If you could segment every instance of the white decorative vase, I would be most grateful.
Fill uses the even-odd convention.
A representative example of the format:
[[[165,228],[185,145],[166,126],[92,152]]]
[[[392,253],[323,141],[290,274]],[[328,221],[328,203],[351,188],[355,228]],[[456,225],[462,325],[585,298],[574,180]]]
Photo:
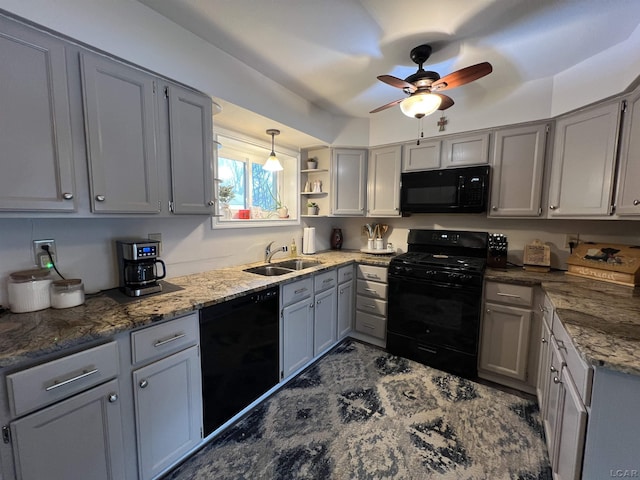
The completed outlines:
[[[309,206],[308,209],[308,215],[318,215],[319,209],[319,207],[317,206]]]
[[[287,207],[286,206],[282,206],[276,210],[279,218],[288,218],[289,216],[289,212]]]

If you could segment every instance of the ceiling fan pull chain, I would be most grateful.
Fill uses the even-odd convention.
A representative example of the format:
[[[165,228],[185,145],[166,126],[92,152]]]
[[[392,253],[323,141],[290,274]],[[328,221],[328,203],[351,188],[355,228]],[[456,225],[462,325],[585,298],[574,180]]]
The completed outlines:
[[[417,143],[416,145],[420,146],[420,138],[424,138],[423,125],[423,117],[421,117],[417,120],[419,120],[418,126],[418,130],[419,138],[417,139]]]

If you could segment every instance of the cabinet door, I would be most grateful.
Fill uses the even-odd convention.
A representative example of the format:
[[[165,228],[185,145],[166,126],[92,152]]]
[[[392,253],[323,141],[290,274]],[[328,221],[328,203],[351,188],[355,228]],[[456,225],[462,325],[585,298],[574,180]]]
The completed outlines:
[[[443,158],[442,165],[448,168],[470,165],[485,164],[489,162],[489,143],[490,133],[481,133],[481,134],[458,136],[444,139],[442,143],[442,154]]]
[[[579,480],[581,475],[587,416],[587,412],[582,402],[578,392],[567,369],[563,368],[560,379],[562,383],[560,405],[560,414],[558,419],[557,438],[557,460],[554,468],[554,480]]]
[[[0,210],[63,211],[74,211],[76,207],[69,104],[64,44],[48,35],[42,34],[4,19],[0,19],[0,27],[3,33],[0,37],[0,103],[2,111],[0,115],[0,143],[2,151],[2,172],[0,176]]]
[[[313,359],[314,347],[314,336],[313,297],[288,306],[284,308],[282,312],[283,324],[283,372],[282,377],[286,378],[308,363]]]
[[[525,382],[527,375],[527,370],[532,312],[524,309],[487,303],[483,319],[482,335],[480,351],[480,368],[492,372],[520,380]]]
[[[196,345],[133,372],[133,381],[140,479],[152,478],[178,460],[199,443],[202,437],[202,396],[199,352]]]
[[[214,214],[213,159],[212,144],[213,140],[212,125],[212,102],[210,98],[180,87],[171,85],[167,87],[169,102],[169,123],[171,162],[172,212],[178,214]]]
[[[106,58],[88,54],[81,54],[82,79],[87,148],[89,164],[92,211],[96,213],[156,213],[160,211],[158,171],[155,138],[154,78],[143,72]]]
[[[314,356],[317,356],[335,344],[337,340],[337,292],[335,287],[317,294],[316,293],[315,300],[314,327]]]
[[[331,177],[332,215],[358,216],[364,216],[365,212],[366,186],[366,150],[344,149],[337,149],[333,151],[332,160]]]
[[[340,340],[346,336],[352,329],[354,313],[354,302],[355,292],[353,284],[353,280],[351,280],[338,286],[338,304],[337,308],[338,340]]]
[[[542,327],[541,342],[538,369],[538,376],[536,386],[536,393],[541,413],[544,417],[544,413],[547,403],[550,360],[549,355],[551,331],[545,318],[542,320]]]
[[[402,172],[419,171],[423,170],[436,169],[440,167],[441,140],[431,141],[423,141],[421,140],[419,144],[413,143],[403,145],[402,162]]]
[[[616,213],[621,216],[632,215],[640,215],[640,94],[638,94],[628,100],[622,130],[622,136],[620,160],[620,168],[618,176],[618,191],[616,205]]]
[[[67,480],[72,479],[119,480],[124,478],[124,454],[122,444],[122,434],[120,405],[117,380],[113,380],[13,422],[11,426],[17,480]]]
[[[549,355],[548,384],[547,403],[545,411],[543,415],[543,426],[550,460],[553,470],[555,468],[557,457],[557,436],[558,420],[561,413],[561,402],[563,394],[560,376],[564,362],[554,337],[552,335],[549,350]]]
[[[368,161],[367,202],[367,215],[372,217],[379,216],[387,217],[394,216],[400,216],[400,188],[401,158],[402,150],[400,145],[381,148],[371,150]]]
[[[620,112],[619,103],[615,102],[557,120],[556,126],[549,196],[549,217],[573,216],[605,216],[610,213],[612,196],[614,168]]]
[[[502,217],[532,217],[541,215],[541,201],[547,125],[537,125],[507,129],[496,132],[494,136],[494,142],[492,172],[492,184],[489,216]]]

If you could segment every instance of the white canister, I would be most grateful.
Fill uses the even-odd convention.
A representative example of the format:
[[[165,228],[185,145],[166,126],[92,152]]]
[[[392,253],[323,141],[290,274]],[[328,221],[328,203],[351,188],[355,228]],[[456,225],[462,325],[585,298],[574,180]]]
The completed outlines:
[[[34,269],[22,271],[14,272],[10,274],[8,284],[8,297],[10,310],[14,313],[23,313],[41,310],[50,307],[50,299],[49,288],[52,280],[48,269]]]
[[[375,241],[375,249],[378,250],[382,250],[384,249],[384,245],[383,240],[382,238],[376,238]]]
[[[74,307],[83,304],[85,299],[84,287],[82,281],[79,279],[66,279],[52,282],[50,288],[51,307],[57,309],[61,309]]]

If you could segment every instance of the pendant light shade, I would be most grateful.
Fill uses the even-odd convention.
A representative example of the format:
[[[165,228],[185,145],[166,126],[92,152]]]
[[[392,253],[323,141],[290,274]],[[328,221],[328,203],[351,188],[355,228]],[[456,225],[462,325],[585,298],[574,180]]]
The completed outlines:
[[[282,171],[283,167],[279,161],[275,153],[274,148],[274,139],[275,135],[279,135],[280,131],[276,129],[269,129],[265,132],[272,137],[272,147],[270,155],[265,163],[262,168],[268,171]]]
[[[406,115],[410,117],[421,118],[434,112],[440,107],[441,102],[441,98],[437,95],[432,94],[428,92],[423,93],[416,93],[405,99],[400,104],[401,111]]]

